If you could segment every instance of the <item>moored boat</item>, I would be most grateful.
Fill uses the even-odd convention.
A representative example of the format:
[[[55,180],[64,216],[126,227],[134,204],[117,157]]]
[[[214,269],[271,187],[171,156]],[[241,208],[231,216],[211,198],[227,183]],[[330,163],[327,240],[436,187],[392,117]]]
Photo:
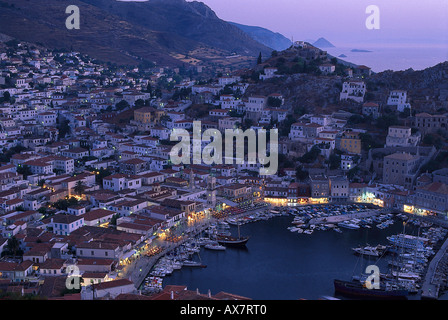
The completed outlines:
[[[229,246],[239,247],[240,246],[245,246],[247,242],[249,239],[249,237],[238,237],[238,238],[230,236],[218,236],[217,238],[217,242],[222,245]]]
[[[184,261],[183,262],[183,266],[186,267],[203,267],[201,268],[207,267],[201,263],[202,262],[190,260],[186,260]]]
[[[364,298],[389,300],[390,299],[406,299],[409,294],[409,291],[405,289],[396,289],[392,287],[380,287],[380,289],[370,289],[365,286],[360,282],[356,281],[345,281],[336,279],[334,282],[334,287],[336,292],[347,296]]]
[[[226,250],[226,247],[222,245],[220,245],[217,243],[211,243],[204,246],[204,248],[211,250],[222,251]]]
[[[360,227],[360,226],[354,223],[346,222],[342,222],[338,223],[339,228],[340,227],[343,227],[349,229],[359,229]]]

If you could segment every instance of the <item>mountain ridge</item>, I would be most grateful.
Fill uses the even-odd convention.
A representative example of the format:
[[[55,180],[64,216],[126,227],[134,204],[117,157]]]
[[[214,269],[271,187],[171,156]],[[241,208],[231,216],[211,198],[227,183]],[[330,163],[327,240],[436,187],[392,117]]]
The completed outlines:
[[[262,27],[256,26],[250,26],[228,21],[231,24],[236,26],[251,36],[255,40],[263,44],[272,49],[279,51],[286,49],[292,45],[292,41],[290,40],[280,33],[271,31],[271,30]]]
[[[239,29],[218,18],[214,12],[204,4],[199,2],[187,2],[183,0],[152,0],[146,3],[91,0],[54,0],[38,1],[16,0],[0,0],[0,32],[16,39],[33,43],[40,43],[51,49],[72,49],[89,55],[100,60],[123,64],[135,65],[147,61],[169,66],[178,66],[186,64],[216,65],[229,66],[252,65],[261,51],[265,56],[272,50],[257,42]],[[77,5],[80,10],[81,26],[79,30],[68,30],[65,26],[65,21],[69,15],[64,12],[69,5]],[[153,19],[152,27],[142,21],[136,21],[135,17]],[[114,8],[120,8],[125,13],[118,15],[113,13]],[[233,59],[225,59],[234,52],[241,57]],[[213,39],[219,40],[213,45]],[[152,12],[150,16],[145,15]]]

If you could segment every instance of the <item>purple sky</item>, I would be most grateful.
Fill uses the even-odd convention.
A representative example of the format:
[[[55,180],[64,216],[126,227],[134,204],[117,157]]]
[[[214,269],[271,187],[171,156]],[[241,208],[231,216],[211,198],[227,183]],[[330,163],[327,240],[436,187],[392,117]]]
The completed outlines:
[[[317,39],[322,36],[338,45],[346,43],[381,43],[390,42],[411,43],[420,42],[448,44],[448,0],[307,0],[202,0],[206,4],[212,8],[221,19],[248,25],[261,26],[280,33],[289,38],[293,36],[295,40]],[[377,5],[380,10],[380,30],[368,30],[365,26],[365,21],[368,16],[365,12],[368,5]]]

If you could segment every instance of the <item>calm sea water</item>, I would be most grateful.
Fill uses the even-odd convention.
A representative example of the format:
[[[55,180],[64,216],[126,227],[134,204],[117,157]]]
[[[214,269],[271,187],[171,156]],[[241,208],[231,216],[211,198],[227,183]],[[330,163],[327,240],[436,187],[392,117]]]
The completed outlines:
[[[348,57],[341,57],[342,60],[360,65],[365,65],[370,67],[375,72],[381,72],[389,69],[395,71],[405,70],[411,68],[415,70],[421,70],[438,64],[442,62],[448,61],[448,43],[435,45],[437,44],[428,45],[422,44],[418,45],[414,44],[403,44],[397,45],[391,44],[387,45],[373,45],[369,46],[363,45],[355,45],[331,48],[325,48],[329,54],[338,57],[343,53]],[[352,49],[368,50],[372,52],[351,52]]]
[[[369,245],[387,244],[386,236],[402,232],[403,228],[402,223],[398,221],[387,229],[380,230],[374,226],[370,229],[363,229],[353,230],[343,229],[343,233],[338,233],[332,230],[322,231],[315,231],[312,235],[293,233],[286,229],[291,225],[292,217],[277,217],[269,220],[250,223],[240,227],[241,234],[251,236],[246,249],[229,248],[225,251],[214,251],[202,249],[199,255],[202,261],[208,267],[199,269],[191,268],[182,268],[164,279],[163,285],[172,284],[187,285],[190,290],[198,289],[202,293],[207,293],[209,289],[214,294],[223,291],[241,295],[258,300],[278,300],[317,299],[325,295],[334,296],[333,280],[336,278],[348,281],[355,274],[359,274],[367,265],[377,263],[381,272],[387,272],[387,258],[383,258],[378,263],[375,258],[361,258],[354,255],[351,248],[368,243]],[[406,234],[417,234],[414,228],[406,227]],[[232,227],[232,233],[236,235],[236,229]]]

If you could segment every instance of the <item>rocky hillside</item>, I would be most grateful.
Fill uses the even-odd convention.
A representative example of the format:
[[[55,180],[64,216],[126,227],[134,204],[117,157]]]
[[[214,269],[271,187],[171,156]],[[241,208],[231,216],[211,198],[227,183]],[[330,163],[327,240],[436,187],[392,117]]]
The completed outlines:
[[[373,75],[366,80],[368,90],[374,95],[376,100],[385,101],[389,93],[389,90],[398,89],[408,91],[408,95],[412,106],[415,110],[429,112],[436,112],[441,109],[445,108],[448,113],[448,62],[444,62],[432,67],[423,70],[415,71],[411,69],[404,71],[386,71]]]
[[[201,3],[181,0],[153,0],[142,3],[107,0],[47,0],[43,1],[15,0],[0,0],[0,31],[5,34],[24,41],[41,44],[49,48],[71,49],[85,53],[97,59],[124,64],[135,64],[144,60],[166,65],[197,64],[229,65],[234,62],[249,65],[253,63],[260,52],[267,53],[270,49],[252,39],[239,29],[218,18],[211,9]],[[68,5],[75,5],[80,8],[81,18],[80,30],[67,30],[64,23],[68,16],[64,11]],[[232,53],[240,56],[233,59],[227,59]]]
[[[163,32],[167,32],[196,42],[200,42],[208,46],[217,48],[227,51],[245,55],[258,56],[259,52],[267,53],[272,50],[254,40],[238,28],[218,18],[214,11],[203,3],[195,1],[189,2],[182,0],[153,0],[145,2],[129,2],[105,0],[80,0],[86,3],[125,20],[134,24],[156,31]]]
[[[308,73],[303,72],[301,65],[303,61],[297,57],[293,50],[286,50],[268,59],[250,71],[253,75],[260,71],[267,66],[280,67],[288,72],[281,77],[262,81],[257,81],[248,88],[247,95],[267,95],[278,92],[285,97],[285,106],[293,113],[299,114],[304,113],[329,113],[339,110],[354,112],[360,112],[359,104],[339,101],[339,94],[342,88],[342,83],[348,79],[343,73],[332,75],[321,75],[317,72],[310,70],[313,62],[308,62]],[[369,77],[363,78],[367,86],[366,100],[377,101],[384,105],[391,90],[407,90],[412,109],[416,112],[443,113],[448,112],[448,61],[420,71],[409,70],[396,72],[388,71],[374,74]]]

